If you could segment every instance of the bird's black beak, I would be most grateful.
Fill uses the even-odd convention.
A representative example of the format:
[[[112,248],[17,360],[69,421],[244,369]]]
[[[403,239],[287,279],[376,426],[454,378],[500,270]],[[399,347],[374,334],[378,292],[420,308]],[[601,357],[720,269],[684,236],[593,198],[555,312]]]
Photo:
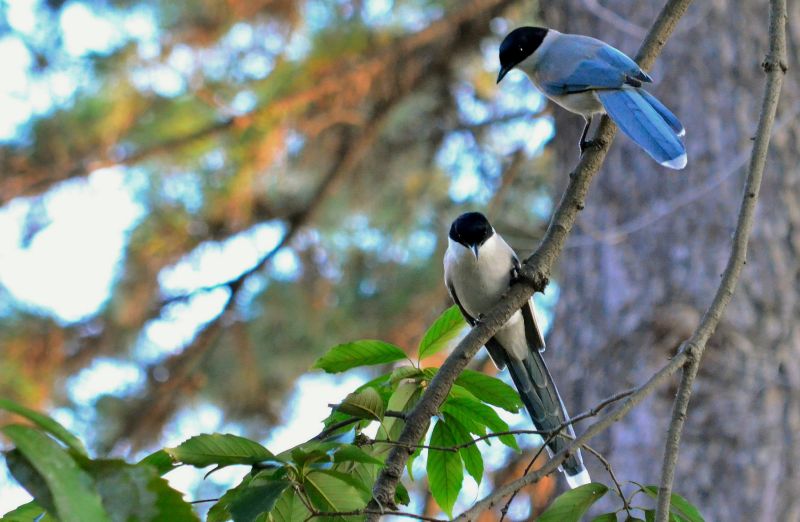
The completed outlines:
[[[474,244],[470,246],[470,250],[472,251],[474,255],[476,260],[478,259],[479,255],[479,246],[480,245]]]
[[[501,67],[501,69],[499,72],[496,83],[499,84],[501,81],[505,76],[511,69],[511,67]]]

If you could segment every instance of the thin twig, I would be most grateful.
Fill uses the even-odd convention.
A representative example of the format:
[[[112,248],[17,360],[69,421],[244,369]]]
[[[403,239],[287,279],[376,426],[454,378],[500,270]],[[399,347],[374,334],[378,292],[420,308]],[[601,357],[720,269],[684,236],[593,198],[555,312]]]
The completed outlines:
[[[623,506],[627,514],[629,519],[633,518],[631,511],[631,507],[623,492],[621,484],[617,478],[608,460],[598,451],[588,445],[584,445],[583,448],[593,455],[603,464],[616,488],[619,496],[623,502]]]
[[[504,498],[525,486],[538,481],[549,474],[557,470],[563,461],[578,448],[582,447],[595,436],[609,428],[612,424],[624,417],[629,411],[639,404],[666,380],[681,368],[687,361],[687,349],[685,345],[668,363],[641,385],[620,404],[619,408],[607,413],[594,423],[589,426],[584,432],[549,460],[538,470],[498,488],[456,518],[455,520],[463,522],[476,520],[480,513],[495,506]]]
[[[766,75],[766,83],[760,115],[730,254],[722,279],[713,300],[687,345],[690,349],[687,367],[684,368],[675,400],[667,437],[656,509],[656,522],[666,522],[669,516],[670,499],[683,427],[693,386],[707,342],[713,333],[731,299],[746,261],[748,241],[754,224],[755,210],[767,157],[772,128],[775,118],[783,80],[786,70],[786,0],[770,0],[769,26],[770,40],[769,51],[762,65]]]
[[[523,477],[528,474],[535,463],[545,450],[547,446],[555,437],[556,433],[551,433],[548,437],[538,449],[527,465],[523,473]],[[500,522],[503,522],[506,516],[511,504],[519,492],[522,488],[521,486],[511,494],[509,498],[500,511],[501,515]]]

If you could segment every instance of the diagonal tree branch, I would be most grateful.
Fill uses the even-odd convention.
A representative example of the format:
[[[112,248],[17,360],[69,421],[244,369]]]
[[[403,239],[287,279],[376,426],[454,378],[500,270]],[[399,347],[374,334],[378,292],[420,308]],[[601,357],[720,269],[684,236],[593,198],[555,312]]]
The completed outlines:
[[[543,291],[555,261],[563,249],[565,241],[575,223],[578,213],[583,207],[591,180],[600,168],[616,132],[616,126],[604,116],[597,134],[598,147],[594,148],[583,155],[577,167],[570,175],[570,181],[554,214],[540,246],[525,262],[521,271],[522,279],[521,284],[514,285],[482,322],[470,331],[447,359],[427,388],[419,402],[409,414],[398,442],[404,444],[417,444],[426,432],[431,418],[445,399],[456,378],[475,354],[488,340],[531,296],[536,291]],[[637,61],[645,69],[649,70],[678,21],[692,0],[670,0],[661,12],[636,56]],[[409,449],[397,446],[390,453],[373,489],[373,500],[369,506],[373,509],[393,505],[395,489],[410,454]],[[380,514],[370,513],[365,520],[374,521],[379,520]]]
[[[731,251],[722,279],[712,302],[688,344],[696,348],[689,353],[687,364],[684,368],[676,397],[674,401],[672,416],[667,436],[655,518],[657,522],[667,522],[669,515],[670,499],[682,432],[694,383],[706,345],[731,299],[746,261],[748,242],[753,226],[757,201],[767,157],[772,128],[774,123],[783,80],[786,72],[786,34],[787,12],[786,0],[771,0],[769,18],[769,51],[762,65],[766,75],[766,84],[755,138],[750,160]]]

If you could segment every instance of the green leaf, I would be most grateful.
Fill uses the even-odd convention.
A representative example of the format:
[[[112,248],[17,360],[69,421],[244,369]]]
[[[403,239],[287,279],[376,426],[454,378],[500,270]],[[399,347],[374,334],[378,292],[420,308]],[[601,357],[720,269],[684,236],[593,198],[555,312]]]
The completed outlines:
[[[358,392],[354,392],[350,394],[338,405],[337,410],[357,418],[376,420],[381,420],[385,410],[383,400],[378,392],[373,388],[367,388]]]
[[[407,412],[415,405],[421,393],[421,389],[418,382],[402,382],[397,387],[388,401],[387,408],[392,411]],[[377,438],[384,440],[397,440],[401,433],[405,423],[403,419],[392,417],[387,417],[379,428]],[[393,445],[376,443],[374,446],[375,450],[374,454],[381,457],[393,448]]]
[[[408,505],[410,502],[410,496],[408,491],[402,482],[398,482],[395,491],[395,502],[400,505]]]
[[[441,408],[442,412],[448,414],[454,418],[471,433],[479,436],[483,436],[487,434],[485,420],[481,414],[473,409],[474,405],[478,404],[491,410],[491,408],[482,404],[475,400],[463,398],[449,398]],[[486,444],[491,444],[491,439],[486,439]]]
[[[204,434],[192,437],[174,448],[165,448],[166,452],[171,456],[174,461],[202,468],[211,465],[222,467],[235,464],[253,464],[269,460],[274,460],[275,456],[268,450],[258,443],[245,438],[230,434],[216,434]]]
[[[568,491],[557,497],[544,513],[536,520],[539,522],[579,522],[583,514],[598,500],[604,496],[608,489],[605,485],[598,483],[589,483]]]
[[[484,470],[484,462],[481,453],[476,444],[473,443],[460,449],[459,454],[467,471],[475,480],[479,484],[481,483]],[[445,413],[444,418],[451,431],[458,445],[469,443],[474,441],[468,430],[455,418],[452,415]]]
[[[509,427],[507,423],[501,419],[495,410],[489,406],[476,400],[462,397],[448,399],[442,408],[442,411],[450,414],[458,420],[472,433],[480,435],[479,430],[475,431],[473,424],[479,424],[488,427],[491,432],[495,433],[509,431]],[[513,435],[507,434],[497,437],[502,443],[518,452],[521,451]],[[491,439],[486,439],[487,443]]]
[[[456,384],[464,387],[477,398],[487,403],[501,408],[512,413],[518,412],[521,405],[521,400],[519,395],[516,390],[499,379],[484,374],[473,370],[464,370],[460,376],[455,380]]]
[[[425,334],[419,346],[418,352],[420,360],[435,354],[445,348],[450,340],[452,340],[466,325],[458,307],[454,304],[444,312],[431,326]]]
[[[383,461],[379,460],[358,447],[351,445],[344,445],[334,453],[334,463],[349,462],[357,462],[371,464],[382,465]]]
[[[305,466],[317,463],[330,463],[333,459],[329,452],[333,448],[318,447],[312,443],[308,443],[291,449],[279,455],[278,458],[282,458],[286,460],[290,459],[299,466]]]
[[[672,493],[670,500],[670,512],[675,515],[680,519],[684,519],[689,522],[706,522],[696,507],[683,497],[676,493]],[[644,486],[637,484],[647,495],[654,499],[658,499],[658,486],[652,485]]]
[[[290,486],[290,482],[284,480],[262,482],[255,486],[251,486],[244,489],[230,503],[229,510],[234,522],[253,522],[259,514],[272,511],[278,500],[286,489]]]
[[[419,377],[425,374],[421,370],[413,366],[400,366],[392,371],[389,381],[393,384],[395,384],[405,379]]]
[[[407,357],[404,351],[396,346],[379,340],[361,340],[334,346],[326,354],[315,362],[313,368],[321,369],[329,373],[339,373],[356,367],[387,363]]]
[[[178,466],[173,460],[172,458],[165,450],[161,449],[150,454],[145,457],[138,462],[139,465],[148,465],[154,467],[157,471],[159,475],[163,475]]]
[[[2,516],[0,522],[31,522],[35,520],[37,522],[54,522],[54,519],[46,512],[44,508],[39,505],[34,501],[32,501],[18,507]]]
[[[81,441],[60,424],[51,418],[45,415],[25,407],[10,400],[0,398],[0,408],[24,417],[31,421],[63,443],[68,447],[83,456],[88,456],[87,450]]]
[[[13,449],[5,454],[6,464],[11,474],[23,488],[29,492],[37,504],[50,513],[56,513],[56,507],[50,490],[44,478],[33,466],[18,449]]]
[[[92,478],[80,468],[68,453],[52,439],[36,429],[19,425],[9,425],[2,428],[2,432],[13,442],[20,453],[42,478],[52,496],[52,501],[58,518],[64,522],[79,522],[83,521],[110,522],[110,518],[103,508],[100,496],[94,489]]]
[[[461,458],[457,452],[434,450],[428,449],[427,470],[431,494],[441,508],[451,517],[453,507],[461,489],[463,480],[463,470]],[[430,446],[451,447],[458,445],[447,423],[440,420],[435,425],[430,440]]]
[[[275,505],[270,515],[275,522],[305,522],[310,515],[310,513],[296,491],[292,488],[285,490]]]
[[[617,522],[617,516],[615,512],[610,512],[612,513],[608,513],[600,515],[594,518],[593,518],[591,522]]]
[[[423,448],[417,447],[414,451],[409,457],[406,463],[406,467],[409,477],[412,481],[416,480],[413,473],[413,465],[416,460],[421,454]]]
[[[368,388],[375,388],[379,395],[385,387],[384,385],[388,380],[391,374],[384,374],[371,380],[356,388],[355,392],[359,392]],[[331,413],[323,422],[326,428],[327,428],[336,423],[345,420],[350,419],[352,416],[339,411],[334,408]],[[334,433],[341,433],[353,429],[353,425],[349,425]],[[334,436],[333,432],[330,436]]]
[[[356,510],[365,507],[368,501],[363,498],[363,492],[337,475],[328,470],[316,470],[307,474],[303,479],[303,486],[314,508],[327,512],[340,512]],[[320,520],[347,520],[347,518],[339,516],[340,517],[321,517]]]
[[[170,487],[167,481],[161,477],[153,466],[132,465],[121,460],[94,460],[86,463],[86,469],[94,479],[104,505],[114,522],[126,522],[133,519],[139,522],[153,522],[167,520],[174,522],[193,522],[198,520],[190,505],[183,499],[183,495]]]

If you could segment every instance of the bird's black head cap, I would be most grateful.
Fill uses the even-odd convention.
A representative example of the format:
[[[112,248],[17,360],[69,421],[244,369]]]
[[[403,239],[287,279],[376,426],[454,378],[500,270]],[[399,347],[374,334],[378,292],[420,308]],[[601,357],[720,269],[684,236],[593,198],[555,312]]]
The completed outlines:
[[[515,29],[507,35],[501,44],[499,50],[499,57],[501,68],[497,80],[498,84],[508,72],[538,49],[548,32],[547,28],[525,26]]]
[[[481,245],[494,234],[494,230],[486,217],[482,214],[478,212],[469,212],[461,215],[452,223],[449,234],[450,238],[468,248]]]

